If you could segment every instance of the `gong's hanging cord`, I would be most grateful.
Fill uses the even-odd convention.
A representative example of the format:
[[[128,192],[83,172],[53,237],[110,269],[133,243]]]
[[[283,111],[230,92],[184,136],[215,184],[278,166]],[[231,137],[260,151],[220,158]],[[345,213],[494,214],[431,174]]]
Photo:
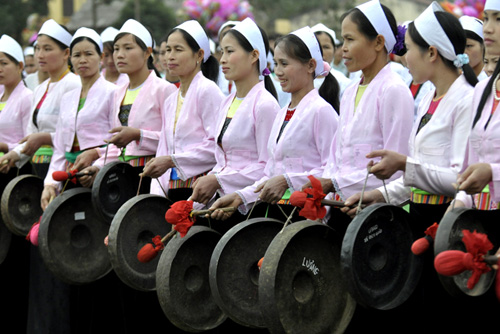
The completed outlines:
[[[360,212],[361,210],[362,203],[364,194],[365,191],[368,178],[371,173],[371,167],[367,167],[367,172],[362,190],[360,196],[356,210],[356,214]],[[388,192],[386,186],[385,180],[383,178],[382,180],[384,189],[387,200],[387,203],[390,203],[390,200]]]

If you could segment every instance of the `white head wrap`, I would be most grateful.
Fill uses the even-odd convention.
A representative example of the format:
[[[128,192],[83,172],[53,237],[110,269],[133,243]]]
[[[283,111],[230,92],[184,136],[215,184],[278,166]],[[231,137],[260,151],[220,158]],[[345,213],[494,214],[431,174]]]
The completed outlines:
[[[486,0],[484,7],[484,11],[488,10],[499,11],[500,11],[500,0]]]
[[[307,26],[290,33],[295,35],[301,39],[307,47],[312,57],[316,60],[315,77],[321,76],[326,74],[325,69],[323,58],[322,58],[320,46],[316,37],[314,33],[309,26]]]
[[[215,42],[211,39],[209,39],[210,49],[211,53],[215,53],[217,51],[217,47]]]
[[[60,42],[69,47],[70,43],[71,43],[72,35],[55,21],[56,20],[50,19],[45,21],[39,30],[38,35],[46,35]]]
[[[235,25],[241,21],[227,21],[223,23],[219,29],[218,32],[219,44],[220,42],[220,35],[222,31],[225,28],[230,25],[234,26]]]
[[[111,42],[113,42],[116,36],[119,32],[119,30],[113,27],[107,27],[100,35],[100,37],[102,41],[102,43]]]
[[[140,39],[146,46],[146,47],[150,47],[153,48],[153,40],[150,32],[139,22],[133,19],[128,19],[122,26],[120,29],[118,33],[128,33],[133,35]]]
[[[331,29],[327,27],[323,24],[322,23],[318,23],[312,27],[311,28],[314,33],[321,32],[323,32],[329,35],[331,38],[334,44],[334,47],[340,43],[340,42],[336,37],[336,32]]]
[[[5,34],[1,36],[0,41],[0,52],[5,53],[16,59],[17,62],[23,62],[24,64],[24,56],[22,48],[16,40],[9,36]]]
[[[27,46],[29,47],[25,47],[23,51],[25,57],[28,56],[34,56],[34,47],[32,46]]]
[[[467,30],[473,32],[478,35],[481,39],[484,39],[483,34],[483,22],[477,18],[470,16],[463,16],[459,18],[459,20],[464,30]]]
[[[103,44],[101,38],[97,32],[92,29],[86,28],[87,27],[82,27],[77,30],[73,36],[71,43],[78,38],[82,37],[86,37],[89,38],[97,44],[101,53],[103,50]]]
[[[181,24],[173,29],[179,29],[183,30],[193,37],[193,38],[204,52],[204,61],[205,63],[211,54],[210,43],[207,35],[200,24],[200,23],[194,20],[190,20]]]
[[[463,65],[468,63],[468,58],[466,54],[456,55],[454,47],[434,14],[437,11],[444,11],[442,7],[435,1],[433,1],[422,14],[417,17],[414,22],[416,29],[424,40],[431,46],[435,46],[443,57],[454,62],[456,67],[462,67]]]
[[[244,20],[235,25],[232,29],[233,29],[241,33],[248,41],[254,49],[258,50],[259,54],[259,71],[262,76],[267,68],[267,55],[264,42],[261,31],[257,25],[253,20],[249,18],[245,18]]]
[[[384,36],[385,42],[385,46],[388,53],[391,53],[397,41],[395,36],[388,21],[384,11],[379,1],[380,0],[373,0],[362,4],[356,7],[365,15],[372,25],[378,34]]]

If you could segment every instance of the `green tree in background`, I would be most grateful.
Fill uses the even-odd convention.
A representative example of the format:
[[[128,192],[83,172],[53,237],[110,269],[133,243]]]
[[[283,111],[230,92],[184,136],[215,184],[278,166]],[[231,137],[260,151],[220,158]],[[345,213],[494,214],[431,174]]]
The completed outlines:
[[[152,33],[154,38],[157,43],[174,27],[177,25],[175,12],[170,8],[166,6],[162,0],[144,0],[138,1],[130,0],[126,0],[126,4],[122,10],[120,17],[113,25],[119,27],[128,19],[133,18],[135,19],[137,14],[140,14],[140,22],[144,24]],[[139,8],[135,7],[138,5]]]
[[[3,13],[2,18],[0,21],[0,34],[6,34],[14,38],[22,44],[24,43],[23,32],[27,26],[27,20],[29,16],[36,13],[40,16],[44,16],[48,14],[47,0],[2,0],[0,3],[0,13]]]

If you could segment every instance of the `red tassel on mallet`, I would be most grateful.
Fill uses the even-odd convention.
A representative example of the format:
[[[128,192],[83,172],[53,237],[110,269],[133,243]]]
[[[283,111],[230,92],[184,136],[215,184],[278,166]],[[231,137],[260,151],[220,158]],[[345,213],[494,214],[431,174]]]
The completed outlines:
[[[434,261],[434,265],[438,273],[445,276],[452,276],[457,275],[467,270],[472,270],[474,266],[474,259],[472,254],[457,250],[448,250],[440,253],[435,257]]]
[[[138,253],[137,257],[140,262],[145,263],[149,262],[155,258],[161,250],[163,250],[165,246],[165,242],[169,239],[174,235],[176,231],[172,229],[169,233],[162,238],[158,235],[152,238],[153,244],[149,243],[145,244]]]
[[[434,265],[437,272],[444,276],[452,276],[457,275],[467,270],[473,271],[467,283],[468,289],[473,289],[479,280],[482,274],[491,271],[491,265],[499,263],[497,255],[489,256],[485,255],[494,247],[485,234],[479,233],[475,231],[463,230],[463,236],[462,240],[468,252],[456,250],[449,250],[439,253],[434,260]]]
[[[73,179],[76,177],[78,177],[87,175],[91,175],[95,172],[91,171],[85,172],[78,172],[78,170],[74,169],[69,172],[63,171],[56,171],[52,173],[52,177],[55,181],[59,181],[61,182],[65,181],[69,179]]]
[[[184,237],[195,222],[195,216],[210,213],[210,210],[193,210],[193,201],[184,200],[182,201],[178,201],[171,205],[165,214],[165,218],[167,222],[173,225],[173,227],[171,231],[161,239],[158,235],[153,238],[154,247],[151,243],[145,244],[138,253],[137,257],[139,261],[145,263],[150,261],[155,258],[160,251],[164,249],[164,243],[169,239],[177,232],[179,232],[180,237]],[[224,211],[234,211],[234,208],[220,208]]]
[[[196,219],[190,214],[193,210],[193,201],[185,200],[181,200],[183,201],[178,201],[172,204],[165,214],[165,220],[174,226],[173,228],[180,233],[181,237],[185,236]]]
[[[174,226],[173,228],[178,231],[181,237],[184,237],[194,223],[197,216],[209,214],[213,211],[207,210],[193,210],[193,201],[187,200],[182,200],[174,203],[167,211],[165,215],[166,221]],[[236,209],[233,207],[228,207],[226,208],[217,208],[220,210],[227,212],[231,212]]]
[[[78,171],[77,170],[73,170],[69,172],[63,171],[56,171],[52,173],[52,178],[56,181],[61,181],[59,182],[65,181],[69,179],[72,179],[76,175]]]
[[[419,255],[424,253],[433,243],[435,238],[438,227],[438,223],[435,223],[426,229],[425,234],[425,236],[416,240],[412,245],[411,250],[415,255]]]
[[[290,197],[290,203],[295,206],[301,208],[299,215],[308,219],[313,220],[322,219],[326,214],[326,209],[323,205],[322,201],[326,195],[323,192],[322,186],[320,181],[310,174],[308,177],[311,183],[311,188],[307,188],[300,192],[295,191]]]

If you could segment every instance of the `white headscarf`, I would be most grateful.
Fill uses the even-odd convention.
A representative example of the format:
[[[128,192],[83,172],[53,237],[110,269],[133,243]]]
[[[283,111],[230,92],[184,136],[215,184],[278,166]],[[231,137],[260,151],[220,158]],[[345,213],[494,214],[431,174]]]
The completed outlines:
[[[435,15],[435,12],[440,11],[444,11],[442,7],[435,1],[428,6],[426,10],[415,19],[414,23],[416,29],[428,45],[435,46],[441,55],[445,58],[452,61],[456,67],[461,67],[468,63],[468,56],[465,54],[456,55],[455,50],[453,45],[440,24]]]
[[[378,34],[384,36],[385,42],[385,46],[388,53],[391,53],[397,41],[395,36],[388,21],[384,11],[379,1],[377,0],[372,0],[356,7],[365,15],[372,25]]]
[[[261,80],[263,79],[262,75],[268,75],[267,66],[267,55],[264,42],[261,31],[255,22],[251,18],[247,18],[237,24],[231,29],[239,32],[247,39],[251,46],[259,52],[259,71],[261,75]]]
[[[210,43],[207,35],[200,24],[194,20],[189,20],[175,27],[175,29],[180,29],[188,33],[196,41],[200,48],[204,50],[204,61],[205,63],[211,54]]]

